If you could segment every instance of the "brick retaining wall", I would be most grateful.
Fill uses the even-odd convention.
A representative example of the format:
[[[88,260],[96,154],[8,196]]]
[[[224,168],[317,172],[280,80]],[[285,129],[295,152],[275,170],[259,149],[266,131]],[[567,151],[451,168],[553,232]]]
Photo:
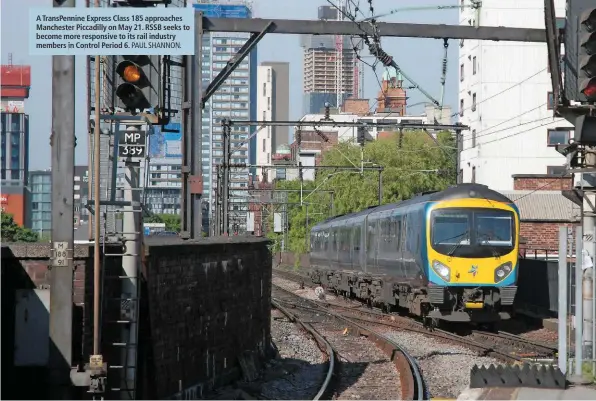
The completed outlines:
[[[253,237],[234,237],[187,242],[174,238],[163,237],[146,240],[142,270],[138,378],[137,399],[160,399],[178,396],[184,398],[237,378],[240,372],[238,356],[246,350],[262,356],[270,344],[271,255],[265,239]],[[50,273],[48,269],[49,244],[10,244],[2,246],[2,347],[3,353],[2,364],[4,384],[13,382],[14,386],[2,386],[2,399],[44,399],[43,386],[30,386],[32,375],[43,380],[46,373],[43,367],[14,367],[15,294],[17,289],[36,289],[50,292]],[[92,347],[93,246],[76,245],[73,290],[73,363],[87,362]],[[109,345],[118,341],[120,326],[105,322],[118,319],[120,312],[120,302],[113,302],[120,294],[120,280],[106,279],[103,290],[105,305],[103,313],[102,340],[102,352],[107,363],[119,355],[118,349]],[[106,277],[122,275],[120,257],[107,257],[104,261],[103,270]],[[122,253],[120,246],[108,246],[105,253]],[[107,386],[118,387],[113,374]]]

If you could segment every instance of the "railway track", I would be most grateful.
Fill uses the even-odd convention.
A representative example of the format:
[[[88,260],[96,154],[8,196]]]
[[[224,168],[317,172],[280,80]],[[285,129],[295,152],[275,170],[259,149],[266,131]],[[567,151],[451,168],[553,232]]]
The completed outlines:
[[[327,367],[325,376],[321,385],[318,391],[312,399],[316,401],[322,399],[331,398],[330,389],[331,391],[331,380],[335,371],[336,371],[337,356],[331,344],[322,336],[308,323],[303,322],[294,314],[274,300],[272,300],[273,307],[283,313],[290,321],[299,325],[307,332],[310,334],[326,357],[326,363]]]
[[[314,399],[330,398],[355,399],[394,399],[417,400],[427,399],[427,393],[422,375],[416,361],[408,353],[392,340],[338,311],[332,310],[326,306],[298,295],[274,284],[272,288],[272,305],[290,319],[296,322],[312,335],[327,356],[327,368],[326,375],[317,394]],[[383,351],[384,356],[378,351]]]
[[[320,305],[348,316],[352,319],[365,323],[380,324],[398,329],[421,333],[447,341],[459,344],[477,352],[481,355],[489,356],[507,363],[533,363],[537,361],[543,363],[554,359],[557,349],[546,344],[537,342],[506,332],[495,333],[487,331],[473,330],[465,334],[459,334],[447,330],[437,329],[430,331],[420,322],[408,317],[386,313],[366,307],[364,304],[352,302],[347,305],[322,301],[313,301]],[[313,285],[308,285],[309,277],[293,272],[275,269],[273,275],[311,287]]]

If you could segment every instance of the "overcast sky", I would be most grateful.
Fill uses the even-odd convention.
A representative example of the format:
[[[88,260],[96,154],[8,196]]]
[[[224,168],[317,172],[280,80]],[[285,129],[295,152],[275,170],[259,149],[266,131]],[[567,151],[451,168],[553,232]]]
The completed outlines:
[[[28,51],[28,7],[52,6],[52,0],[1,0],[1,34],[2,63],[6,64],[11,52],[13,64],[32,65],[32,84],[30,96],[26,103],[26,111],[30,116],[30,169],[45,169],[50,167],[49,135],[51,128],[51,56],[29,56]],[[384,50],[394,57],[403,70],[437,99],[440,93],[441,60],[443,53],[443,40],[404,38],[384,38],[382,42]],[[302,50],[299,46],[299,37],[292,35],[267,35],[258,45],[258,63],[265,61],[285,61],[290,63],[291,120],[300,118],[302,110]],[[329,4],[324,0],[254,0],[254,16],[260,18],[301,19],[316,19],[318,6]],[[76,164],[87,164],[85,57],[76,57],[76,104],[81,106],[76,112],[76,129],[77,135]],[[402,11],[381,19],[384,21],[422,23],[457,24],[457,10],[427,10],[423,11]],[[457,40],[450,43],[445,103],[455,109],[457,97]],[[383,13],[395,8],[404,8],[421,5],[418,0],[374,0],[375,13]],[[376,98],[379,86],[371,68],[365,66],[364,98]],[[457,4],[459,0],[424,0],[424,6]],[[413,104],[427,100],[418,91],[410,90],[408,103]],[[368,16],[368,1],[356,0],[362,7]],[[412,113],[422,113],[422,108],[413,108]],[[77,0],[78,6],[84,6],[84,0]],[[384,70],[379,66],[377,71],[380,76]],[[362,55],[368,54],[365,50]]]

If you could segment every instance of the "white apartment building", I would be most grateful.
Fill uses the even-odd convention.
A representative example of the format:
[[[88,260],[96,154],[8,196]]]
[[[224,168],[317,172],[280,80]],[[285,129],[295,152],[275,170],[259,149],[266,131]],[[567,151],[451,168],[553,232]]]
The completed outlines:
[[[513,190],[513,174],[563,174],[565,158],[556,151],[555,145],[568,142],[571,126],[565,119],[553,118],[551,85],[546,44],[532,43],[462,40],[459,44],[459,121],[471,129],[463,133],[463,149],[460,157],[463,182],[478,182],[499,190]],[[542,0],[483,0],[478,9],[467,8],[460,10],[459,25],[480,26],[500,26],[544,29],[544,4]],[[564,23],[565,0],[555,0],[558,25]],[[462,5],[470,5],[472,0],[460,0]]]
[[[272,100],[273,92],[272,67],[261,65],[257,67],[257,118],[263,121],[272,121],[273,109]],[[271,156],[275,150],[272,146],[273,141],[272,132],[273,126],[262,126],[257,128],[256,141],[257,146],[256,153],[256,159],[257,165],[271,165]]]
[[[289,62],[264,62],[257,67],[256,104],[256,118],[263,121],[287,121],[289,117]],[[289,126],[263,126],[257,128],[255,144],[256,164],[260,166],[272,166],[272,159],[281,145],[287,145],[289,138]],[[267,179],[283,178],[283,171],[267,169]],[[256,169],[262,175],[263,169]]]

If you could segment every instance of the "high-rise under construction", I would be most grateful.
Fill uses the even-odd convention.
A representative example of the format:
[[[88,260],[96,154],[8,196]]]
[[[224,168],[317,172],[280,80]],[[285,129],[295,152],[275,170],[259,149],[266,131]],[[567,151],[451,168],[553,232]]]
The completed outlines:
[[[360,47],[359,39],[347,36],[317,35],[308,34],[301,37],[301,45],[303,49],[303,114],[318,113],[324,108],[325,103],[329,103],[333,107],[340,107],[345,99],[352,96],[359,97],[359,91],[360,81],[358,63],[354,47]],[[323,20],[341,20],[344,16],[333,6],[321,6],[318,10],[318,19]],[[337,6],[343,9],[340,0]]]

